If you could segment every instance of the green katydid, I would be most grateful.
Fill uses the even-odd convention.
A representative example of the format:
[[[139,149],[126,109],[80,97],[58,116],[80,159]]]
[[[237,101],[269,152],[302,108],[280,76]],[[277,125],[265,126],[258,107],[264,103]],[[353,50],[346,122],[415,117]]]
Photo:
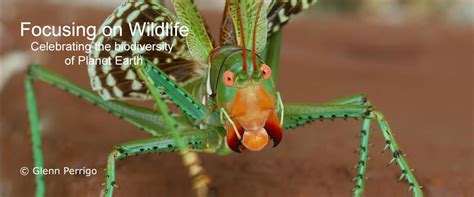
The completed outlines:
[[[281,29],[292,16],[306,9],[317,1],[311,0],[274,1],[268,6],[263,1],[243,0],[227,0],[222,21],[219,45],[214,44],[198,11],[192,0],[173,0],[176,15],[162,5],[151,0],[138,0],[121,4],[105,21],[103,26],[121,26],[127,23],[158,22],[178,22],[189,27],[190,33],[188,37],[143,37],[126,32],[122,35],[103,36],[99,33],[92,43],[106,43],[113,44],[119,42],[138,43],[153,43],[168,42],[175,45],[171,53],[151,51],[91,51],[90,58],[122,56],[129,57],[141,56],[145,63],[118,66],[111,64],[89,64],[88,70],[92,87],[99,95],[85,90],[50,72],[38,65],[31,65],[25,83],[27,98],[27,104],[31,126],[35,167],[43,166],[38,115],[32,82],[36,80],[45,82],[79,96],[92,104],[97,105],[142,129],[150,134],[153,138],[135,141],[116,146],[109,156],[107,162],[105,187],[103,191],[106,196],[112,196],[115,185],[115,161],[126,156],[148,153],[179,151],[193,181],[193,187],[199,196],[207,196],[210,179],[205,173],[195,152],[205,152],[221,154],[228,154],[232,152],[257,151],[265,147],[269,140],[273,140],[273,147],[281,142],[283,135],[282,131],[310,123],[315,120],[343,118],[363,118],[361,137],[360,159],[356,166],[358,170],[353,191],[353,196],[363,196],[368,155],[370,125],[373,120],[377,120],[387,144],[385,148],[393,152],[392,162],[397,162],[402,172],[400,179],[405,178],[410,184],[409,188],[415,196],[424,196],[421,188],[398,145],[386,121],[380,112],[376,111],[363,94],[340,99],[321,104],[283,104],[281,97],[275,87],[279,69],[280,45],[282,34]],[[127,99],[152,99],[156,105],[156,110],[132,105],[119,100]],[[45,184],[42,175],[36,175],[37,187],[36,196],[45,196]],[[171,112],[164,100],[175,103],[181,112]]]

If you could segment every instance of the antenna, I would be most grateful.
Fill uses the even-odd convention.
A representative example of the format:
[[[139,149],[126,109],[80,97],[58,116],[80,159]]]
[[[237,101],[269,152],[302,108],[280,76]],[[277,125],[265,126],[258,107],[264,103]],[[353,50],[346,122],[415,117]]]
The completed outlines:
[[[234,0],[234,1],[236,5],[237,12],[239,21],[238,20],[239,24],[241,37],[242,57],[243,55],[243,71],[246,72],[247,72],[246,51],[246,47],[244,35],[243,26],[242,16],[240,10],[240,5],[238,0]]]
[[[263,0],[260,0],[259,3],[257,10],[255,23],[253,28],[252,43],[252,60],[254,72],[257,72],[257,66],[256,45],[256,34],[258,23],[259,18],[260,14],[263,4]]]

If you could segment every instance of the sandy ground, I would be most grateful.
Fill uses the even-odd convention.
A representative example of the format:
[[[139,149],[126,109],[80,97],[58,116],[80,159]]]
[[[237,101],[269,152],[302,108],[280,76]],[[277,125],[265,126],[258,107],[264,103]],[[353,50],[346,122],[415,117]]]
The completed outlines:
[[[295,20],[285,29],[282,56],[281,78],[278,85],[285,102],[321,102],[362,92],[368,94],[370,100],[386,117],[394,130],[401,146],[428,196],[474,196],[473,143],[472,85],[473,67],[473,30],[467,27],[439,24],[386,25],[347,18],[321,18],[310,20],[315,15],[306,15]],[[350,181],[356,173],[352,168],[357,160],[357,155],[352,153],[359,141],[357,137],[362,122],[353,120],[337,120],[313,124],[285,133],[282,143],[276,148],[254,153],[249,152],[222,157],[208,154],[200,154],[204,165],[217,188],[218,196],[349,196],[354,183]],[[102,188],[106,159],[113,146],[132,140],[148,138],[143,132],[76,97],[44,84],[37,84],[46,166],[52,168],[72,167],[79,168],[85,167],[98,169],[99,173],[92,177],[60,175],[46,176],[48,196],[98,196]],[[34,192],[34,175],[20,176],[19,169],[23,166],[32,168],[33,164],[22,80],[24,74],[16,74],[5,86],[1,94],[0,140],[1,144],[1,196],[32,196]],[[192,196],[191,183],[178,155],[170,154],[136,156],[118,161],[116,196]],[[56,6],[25,5],[18,14],[20,18],[4,19],[7,33],[2,39],[2,55],[10,51],[27,50],[31,41],[39,38],[26,37],[19,39],[19,20],[29,21],[40,24],[66,24],[72,22],[99,25],[109,12],[87,8],[60,9]],[[374,127],[368,173],[367,196],[410,196],[407,183],[397,183],[400,172],[396,165],[385,167],[391,157],[391,153],[379,154],[384,145],[381,133]],[[37,53],[33,59],[83,87],[89,87],[86,68],[82,66],[63,66],[62,59],[75,53]],[[219,23],[219,14],[205,13],[215,31]]]

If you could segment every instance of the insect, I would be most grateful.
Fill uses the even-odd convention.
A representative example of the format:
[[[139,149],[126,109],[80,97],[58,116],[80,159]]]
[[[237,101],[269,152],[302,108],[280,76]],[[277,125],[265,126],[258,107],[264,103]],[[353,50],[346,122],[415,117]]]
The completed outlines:
[[[279,72],[280,43],[282,38],[281,30],[291,17],[313,5],[316,1],[308,0],[273,1],[267,6],[263,1],[243,0],[227,0],[222,21],[219,45],[214,44],[196,7],[191,0],[172,0],[176,13],[171,12],[164,6],[154,1],[139,0],[123,2],[105,21],[102,26],[123,26],[130,24],[148,22],[145,24],[178,22],[189,28],[189,36],[142,36],[126,31],[121,35],[110,35],[98,34],[93,43],[107,44],[126,43],[170,43],[174,46],[169,52],[140,50],[131,51],[119,50],[106,51],[92,50],[89,58],[114,57],[138,57],[143,63],[130,63],[119,65],[112,63],[90,63],[87,67],[94,93],[79,87],[38,65],[30,65],[25,84],[33,144],[35,166],[43,166],[39,123],[33,85],[33,81],[43,81],[76,95],[95,105],[99,106],[149,133],[151,138],[117,145],[109,155],[107,161],[105,187],[103,191],[105,196],[112,196],[115,186],[115,164],[118,159],[139,154],[178,151],[192,179],[193,187],[198,196],[207,196],[211,180],[201,166],[196,152],[207,152],[225,155],[234,152],[259,151],[273,141],[273,147],[277,146],[283,139],[283,131],[311,123],[313,120],[359,118],[363,120],[360,140],[359,159],[353,192],[353,196],[363,196],[368,155],[370,126],[373,120],[379,125],[386,143],[384,151],[388,149],[393,152],[393,158],[389,163],[396,162],[402,171],[400,179],[406,179],[415,196],[424,196],[421,188],[398,145],[387,122],[381,113],[376,111],[364,95],[356,95],[320,104],[284,104],[275,86]],[[147,108],[125,103],[125,99],[152,100],[156,108]],[[36,196],[44,196],[45,186],[42,174],[36,176]],[[168,103],[176,104],[178,110],[170,110]]]

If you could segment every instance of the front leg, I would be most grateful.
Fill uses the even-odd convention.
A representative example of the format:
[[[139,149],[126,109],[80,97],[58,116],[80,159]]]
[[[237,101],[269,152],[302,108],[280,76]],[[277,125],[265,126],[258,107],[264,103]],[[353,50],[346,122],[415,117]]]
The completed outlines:
[[[35,81],[42,82],[52,85],[69,93],[77,96],[94,105],[98,106],[107,111],[132,124],[154,136],[159,136],[164,134],[167,129],[164,123],[162,115],[153,110],[117,101],[106,101],[94,93],[86,90],[76,85],[39,65],[30,65],[24,82],[25,86],[27,110],[31,129],[31,134],[34,164],[35,167],[44,167],[43,162],[43,155],[41,147],[41,133],[39,123],[38,110],[36,100],[34,83]],[[36,196],[39,197],[45,196],[45,183],[43,174],[38,174],[35,176],[36,188]],[[180,124],[184,124],[183,120],[180,120]]]
[[[405,178],[409,184],[409,190],[413,190],[414,196],[418,197],[423,195],[422,189],[407,162],[405,156],[401,151],[396,141],[388,124],[381,113],[373,110],[375,109],[369,103],[362,94],[358,96],[350,97],[329,102],[325,104],[310,104],[306,105],[302,104],[294,105],[285,105],[285,111],[284,128],[286,129],[293,128],[307,124],[317,120],[343,118],[363,118],[363,123],[361,133],[361,144],[357,151],[360,153],[359,161],[355,166],[358,170],[357,176],[355,177],[356,185],[353,190],[353,196],[363,196],[364,192],[366,168],[367,166],[370,128],[371,121],[376,118],[385,139],[386,146],[384,150],[389,149],[393,152],[393,157],[390,163],[396,161],[402,171],[401,179]]]
[[[179,150],[178,145],[173,136],[169,135],[167,136],[157,137],[149,139],[133,141],[114,147],[114,150],[110,154],[107,162],[106,175],[105,188],[103,191],[106,197],[111,197],[114,189],[117,185],[115,177],[115,162],[119,159],[134,155],[153,153],[173,152]],[[181,132],[180,137],[187,147],[189,149],[197,151],[213,151],[219,147],[221,138],[215,130],[189,130],[187,131]],[[200,165],[200,161],[195,153],[189,151],[183,155],[183,159],[184,165],[190,169],[190,176],[193,177],[193,186],[201,186],[196,189],[203,188],[202,185],[206,185],[210,180],[205,174],[203,169]],[[198,196],[202,196],[206,193],[198,193]]]

